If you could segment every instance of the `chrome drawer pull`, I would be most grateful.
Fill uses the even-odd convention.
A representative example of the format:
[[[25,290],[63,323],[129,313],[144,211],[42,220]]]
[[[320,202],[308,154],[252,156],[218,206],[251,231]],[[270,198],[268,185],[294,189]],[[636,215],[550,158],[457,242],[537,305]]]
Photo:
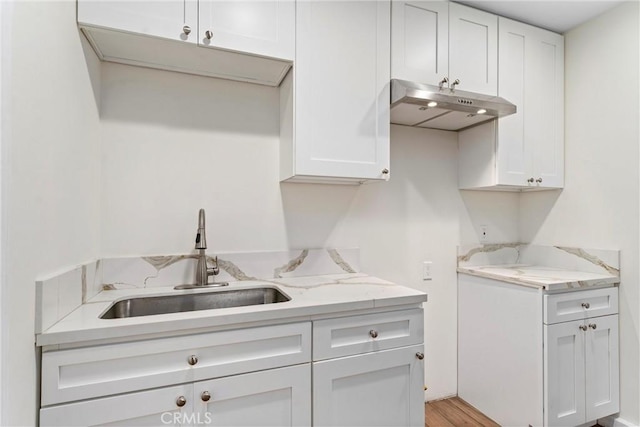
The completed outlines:
[[[587,302],[583,302],[581,305],[583,308],[588,309],[590,308],[590,304]]]
[[[176,401],[176,405],[179,407],[181,407],[185,406],[186,402],[186,398],[183,396],[179,396]]]
[[[375,330],[370,330],[369,334],[373,339],[374,337],[374,339],[378,337],[378,332]]]

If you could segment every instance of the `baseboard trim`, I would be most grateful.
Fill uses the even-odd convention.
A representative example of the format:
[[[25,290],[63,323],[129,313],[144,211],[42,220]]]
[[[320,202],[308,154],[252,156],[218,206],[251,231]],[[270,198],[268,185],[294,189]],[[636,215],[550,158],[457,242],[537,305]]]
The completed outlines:
[[[636,427],[638,426],[614,415],[613,416],[609,416],[598,420],[598,424],[604,427]]]

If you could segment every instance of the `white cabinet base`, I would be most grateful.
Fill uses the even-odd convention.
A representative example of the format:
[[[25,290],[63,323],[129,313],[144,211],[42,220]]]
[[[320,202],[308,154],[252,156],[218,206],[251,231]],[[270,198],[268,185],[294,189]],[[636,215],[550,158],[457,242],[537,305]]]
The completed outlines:
[[[592,425],[599,419],[619,411],[618,321],[617,308],[617,288],[582,290],[545,295],[542,290],[464,274],[458,274],[458,395],[501,425],[562,427]]]
[[[542,294],[537,290],[468,275],[458,274],[458,396],[501,425],[508,426],[542,426],[543,402]]]
[[[313,426],[424,426],[423,362],[415,355],[424,351],[421,345],[388,350],[313,363],[314,404],[313,418]]]

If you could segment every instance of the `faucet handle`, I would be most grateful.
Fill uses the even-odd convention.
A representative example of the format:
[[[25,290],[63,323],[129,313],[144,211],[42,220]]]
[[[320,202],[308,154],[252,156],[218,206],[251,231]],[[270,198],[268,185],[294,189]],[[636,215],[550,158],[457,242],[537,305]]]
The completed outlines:
[[[213,257],[213,267],[209,268],[207,268],[207,275],[209,276],[214,275],[218,275],[219,273],[218,258],[216,255],[214,259]]]

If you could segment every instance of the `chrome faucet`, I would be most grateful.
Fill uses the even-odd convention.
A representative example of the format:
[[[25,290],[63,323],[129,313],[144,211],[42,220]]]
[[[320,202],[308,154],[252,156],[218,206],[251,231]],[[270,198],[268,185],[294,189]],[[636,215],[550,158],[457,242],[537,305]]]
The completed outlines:
[[[204,209],[199,209],[198,227],[195,242],[195,249],[198,250],[197,261],[195,276],[195,284],[191,285],[180,285],[175,287],[175,289],[190,289],[208,286],[226,286],[229,284],[220,282],[216,283],[208,283],[209,276],[219,275],[218,261],[217,256],[213,259],[214,266],[210,268],[207,265],[207,257],[205,251],[207,249],[205,223],[205,213]]]
[[[200,209],[199,212],[198,226],[195,244],[195,249],[198,250],[198,259],[196,269],[195,286],[206,286],[208,282],[208,277],[210,276],[219,274],[219,270],[217,262],[217,256],[214,260],[214,267],[210,268],[207,267],[207,260],[205,252],[207,248],[206,240],[205,219],[205,213],[204,209]]]

